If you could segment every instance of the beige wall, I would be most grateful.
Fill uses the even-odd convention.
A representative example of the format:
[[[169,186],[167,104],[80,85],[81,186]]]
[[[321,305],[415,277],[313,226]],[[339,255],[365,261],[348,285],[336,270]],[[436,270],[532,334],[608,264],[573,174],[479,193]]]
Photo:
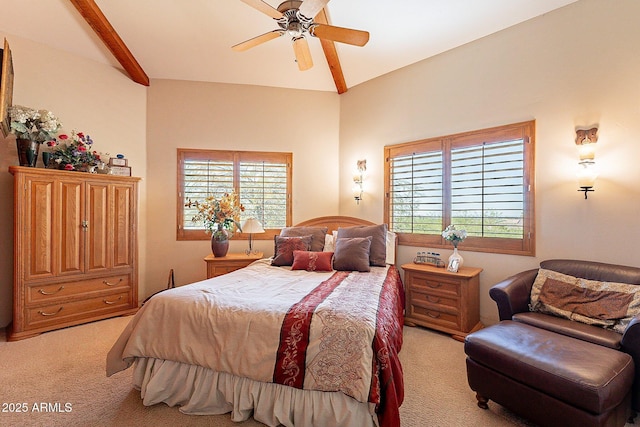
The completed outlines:
[[[520,270],[536,267],[540,260],[552,258],[585,259],[639,266],[637,243],[640,239],[638,216],[640,209],[640,169],[636,166],[640,155],[640,29],[636,21],[640,13],[640,1],[620,0],[613,5],[601,0],[583,0],[564,8],[353,88],[341,97],[340,135],[341,178],[340,213],[381,221],[383,216],[383,149],[385,145],[533,119],[537,120],[536,175],[537,257],[508,256],[461,251],[467,265],[485,268],[481,278],[481,318],[489,324],[497,320],[497,309],[488,296],[489,286]],[[576,191],[577,152],[574,143],[575,127],[599,126],[596,160],[600,175],[588,200]],[[359,206],[351,199],[351,171],[358,157],[368,160],[367,193]],[[426,248],[400,247],[399,263],[410,262],[417,251]],[[447,257],[452,250],[441,250]]]
[[[206,279],[206,268],[203,258],[211,252],[209,241],[176,241],[176,148],[183,148],[293,152],[293,223],[323,215],[335,215],[338,210],[338,154],[339,96],[334,93],[222,84],[167,80],[152,80],[148,98],[148,155],[147,244],[148,266],[147,282],[141,285],[140,295],[148,295],[166,286],[169,269],[173,268],[177,285]],[[269,256],[273,253],[273,240],[257,240],[254,246]],[[249,246],[245,241],[231,241],[230,251],[241,252]]]
[[[125,154],[133,168],[134,175],[146,178],[146,88],[134,83],[119,70],[8,34],[0,33],[0,37],[6,37],[12,50],[15,75],[13,98],[14,104],[50,110],[61,119],[66,131],[77,130],[89,134],[94,141],[96,151]],[[14,136],[3,139],[0,135],[0,327],[7,325],[12,317],[13,247],[13,181],[7,166],[18,164]],[[140,279],[144,282],[145,252],[142,244],[140,254]],[[146,180],[142,180],[140,190],[141,201],[146,197]],[[140,204],[140,217],[145,218],[145,202]],[[145,224],[141,221],[140,236],[144,236]]]

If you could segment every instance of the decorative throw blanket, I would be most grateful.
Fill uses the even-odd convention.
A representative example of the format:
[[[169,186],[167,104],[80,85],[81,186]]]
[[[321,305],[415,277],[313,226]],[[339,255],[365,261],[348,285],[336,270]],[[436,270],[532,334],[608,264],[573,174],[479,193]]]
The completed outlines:
[[[249,267],[226,275],[166,291],[155,296],[143,306],[117,341],[107,357],[107,374],[111,375],[131,365],[135,358],[150,357],[201,366],[262,382],[273,382],[302,389],[341,392],[361,402],[373,402],[376,406],[381,426],[399,426],[398,409],[403,399],[402,369],[397,355],[401,348],[404,293],[396,267],[373,267],[370,273],[346,272],[317,272],[295,271],[269,266],[267,262],[257,262]]]

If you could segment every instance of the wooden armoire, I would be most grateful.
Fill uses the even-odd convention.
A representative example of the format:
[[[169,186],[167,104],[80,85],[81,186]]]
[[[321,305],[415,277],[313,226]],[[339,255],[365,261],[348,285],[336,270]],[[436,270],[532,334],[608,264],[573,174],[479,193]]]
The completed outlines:
[[[17,340],[33,336],[43,332],[115,316],[134,313],[138,306],[138,292],[137,199],[139,178],[13,166],[8,169],[14,176],[14,276],[13,321],[8,330],[8,340]]]

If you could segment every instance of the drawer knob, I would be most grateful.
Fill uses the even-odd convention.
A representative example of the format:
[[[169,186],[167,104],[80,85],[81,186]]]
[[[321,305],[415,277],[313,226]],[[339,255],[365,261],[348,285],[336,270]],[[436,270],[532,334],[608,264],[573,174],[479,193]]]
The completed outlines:
[[[434,314],[429,311],[427,311],[427,315],[432,318],[435,318],[436,319],[440,317],[440,313],[438,313]]]
[[[107,285],[108,286],[115,286],[123,281],[123,279],[121,278],[115,283],[111,283],[106,280],[103,280],[103,284]]]
[[[103,299],[103,302],[106,304],[111,305],[116,303],[122,299],[122,295],[120,295],[117,299],[113,301],[109,301],[105,299]]]
[[[429,282],[427,283],[429,287],[434,288],[440,288],[442,285],[443,284],[439,282],[434,284],[435,283]]]
[[[64,288],[64,286],[60,286],[58,289],[58,290],[52,292],[48,292],[43,289],[39,289],[38,292],[43,295],[53,295],[63,290]]]
[[[63,307],[62,305],[56,312],[51,313],[47,313],[42,311],[38,311],[38,315],[39,314],[43,316],[53,316],[57,314],[61,311],[62,311]]]
[[[439,303],[441,300],[442,299],[435,297],[427,295],[427,301],[433,303]]]

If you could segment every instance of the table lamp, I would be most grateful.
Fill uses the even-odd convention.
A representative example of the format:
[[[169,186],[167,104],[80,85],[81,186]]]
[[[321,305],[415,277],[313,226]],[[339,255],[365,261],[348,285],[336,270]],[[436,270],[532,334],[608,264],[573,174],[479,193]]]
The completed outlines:
[[[257,233],[264,233],[265,231],[261,223],[255,218],[247,218],[242,225],[242,233],[249,233],[249,248],[244,252],[248,255],[252,253],[256,254],[258,252],[253,250],[252,245],[252,234]]]

